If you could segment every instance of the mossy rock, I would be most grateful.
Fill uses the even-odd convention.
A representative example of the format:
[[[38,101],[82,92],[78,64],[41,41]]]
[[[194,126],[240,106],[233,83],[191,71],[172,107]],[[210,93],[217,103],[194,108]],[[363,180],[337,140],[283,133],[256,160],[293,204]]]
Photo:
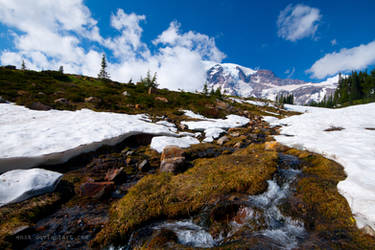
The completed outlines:
[[[154,219],[167,218],[176,218],[190,215],[197,212],[209,204],[214,204],[223,196],[233,193],[244,193],[250,195],[258,194],[266,190],[267,186],[266,181],[272,178],[273,173],[276,171],[277,153],[273,152],[266,152],[263,145],[252,145],[231,155],[224,155],[211,159],[199,159],[194,162],[194,167],[183,173],[175,176],[164,173],[146,176],[130,189],[127,195],[113,205],[110,211],[110,221],[91,243],[92,247],[102,247],[111,244],[124,244],[128,238],[130,233],[138,227]]]

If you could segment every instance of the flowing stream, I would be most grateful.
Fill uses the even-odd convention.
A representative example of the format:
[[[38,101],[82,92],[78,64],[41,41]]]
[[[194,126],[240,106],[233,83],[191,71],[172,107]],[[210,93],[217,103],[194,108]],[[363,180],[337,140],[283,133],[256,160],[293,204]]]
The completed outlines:
[[[279,167],[272,180],[267,181],[269,185],[265,193],[248,197],[247,206],[240,208],[241,220],[235,219],[229,222],[231,230],[227,233],[223,233],[218,237],[214,238],[207,229],[193,223],[192,220],[172,221],[163,222],[151,225],[148,228],[152,230],[157,230],[166,229],[172,231],[176,234],[179,244],[195,247],[208,248],[223,245],[230,242],[230,237],[234,235],[245,226],[252,231],[245,237],[262,237],[273,242],[281,249],[292,249],[298,246],[298,243],[306,237],[306,233],[303,222],[291,218],[282,214],[279,208],[283,203],[290,193],[291,185],[301,171],[293,168],[300,163],[297,157],[281,154],[280,157],[282,167]],[[128,249],[132,244],[130,239]],[[256,228],[263,228],[257,231]]]

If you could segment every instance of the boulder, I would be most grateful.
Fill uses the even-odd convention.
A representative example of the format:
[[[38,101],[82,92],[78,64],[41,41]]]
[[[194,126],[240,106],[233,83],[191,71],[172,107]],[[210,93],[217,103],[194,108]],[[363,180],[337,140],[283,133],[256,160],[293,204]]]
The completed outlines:
[[[222,145],[228,141],[229,141],[229,138],[227,136],[223,136],[217,140],[217,144],[220,145]]]
[[[28,107],[33,110],[47,111],[52,109],[53,108],[47,105],[45,105],[39,102],[34,102]]]
[[[140,104],[136,104],[135,107],[135,109],[140,109],[141,107],[141,105]]]
[[[114,182],[85,182],[87,183],[83,183],[80,187],[80,192],[81,196],[89,197],[95,199],[100,199],[106,196],[112,192],[114,187]]]
[[[155,97],[156,102],[157,101],[160,101],[166,103],[168,103],[168,99],[164,97]]]
[[[184,157],[184,150],[178,146],[170,145],[171,146],[166,146],[163,150],[162,154],[161,155],[161,161],[166,160],[164,159],[169,159],[179,157]]]
[[[22,170],[13,170],[3,173],[0,177],[0,206],[25,200],[35,196],[54,191],[61,178],[63,175],[57,172],[55,172],[38,168],[32,168],[34,169]]]
[[[162,161],[160,167],[160,171],[163,172],[178,173],[182,168],[184,164],[185,158],[186,157],[176,157],[174,158],[166,159]]]
[[[130,94],[126,91],[125,91],[121,93],[123,94],[121,95],[126,96],[130,96]]]
[[[168,172],[175,173],[179,172],[182,168],[184,164],[185,158],[184,154],[184,150],[180,147],[171,145],[172,146],[166,146],[163,151],[161,157],[160,171],[163,172]]]

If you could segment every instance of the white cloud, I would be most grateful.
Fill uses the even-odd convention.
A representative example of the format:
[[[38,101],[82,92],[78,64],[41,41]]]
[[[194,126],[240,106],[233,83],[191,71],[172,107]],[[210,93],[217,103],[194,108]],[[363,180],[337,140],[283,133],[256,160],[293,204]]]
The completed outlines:
[[[332,41],[330,42],[332,46],[338,45],[337,44],[337,40],[336,39],[332,39],[334,40],[330,40]]]
[[[362,45],[348,49],[346,48],[342,49],[338,52],[334,52],[326,55],[314,63],[311,68],[306,71],[307,73],[311,73],[312,77],[319,78],[323,78],[327,76],[333,75],[339,72],[343,72],[353,70],[358,70],[366,68],[368,66],[375,64],[375,40],[365,45]]]
[[[290,78],[294,75],[295,71],[295,67],[294,67],[290,69],[288,69],[283,73],[287,74],[287,78]]]
[[[300,4],[294,6],[290,4],[285,9],[280,12],[277,22],[278,30],[278,36],[282,38],[293,42],[300,39],[307,37],[314,37],[315,34],[322,16],[319,9],[310,7],[306,5]]]
[[[179,23],[175,21],[170,23],[170,27],[161,34],[152,42],[156,48],[152,51],[141,39],[143,30],[140,24],[146,20],[146,16],[133,13],[125,13],[123,9],[118,9],[111,17],[111,26],[120,33],[109,38],[102,37],[96,21],[92,17],[89,9],[83,4],[83,0],[56,0],[52,1],[38,0],[31,1],[25,0],[0,0],[0,22],[8,26],[15,31],[13,36],[15,49],[2,51],[0,58],[2,64],[11,64],[19,66],[24,59],[28,68],[37,70],[46,69],[57,69],[60,65],[64,66],[65,72],[96,76],[99,70],[102,51],[110,51],[107,58],[115,60],[108,62],[109,72],[113,80],[127,82],[131,77],[135,82],[149,70],[158,74],[158,81],[163,88],[193,90],[200,89],[206,77],[204,67],[206,60],[220,62],[225,56],[216,46],[214,38],[210,38],[206,35],[191,31],[185,33],[181,32]]]

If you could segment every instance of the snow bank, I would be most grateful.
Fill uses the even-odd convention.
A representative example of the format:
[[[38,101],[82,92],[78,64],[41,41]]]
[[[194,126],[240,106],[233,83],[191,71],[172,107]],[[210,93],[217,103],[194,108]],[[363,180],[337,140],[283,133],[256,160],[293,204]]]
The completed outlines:
[[[375,128],[375,103],[353,106],[340,109],[332,109],[316,108],[310,109],[308,113],[275,121],[270,125],[282,125],[281,134],[294,135],[291,136],[276,135],[276,140],[286,145],[318,153],[338,162],[343,166],[348,177],[337,185],[340,192],[347,200],[357,221],[358,228],[369,224],[375,230],[375,130],[370,130],[365,128]],[[331,127],[340,127],[345,129],[339,131],[333,131],[329,132],[323,131]]]
[[[144,133],[156,135],[164,135],[177,136],[171,130],[172,127],[150,123],[147,115],[130,115],[105,112],[96,112],[86,109],[75,111],[60,111],[56,110],[44,111],[36,111],[12,104],[0,104],[0,173],[9,170],[19,168],[29,168],[41,164],[55,164],[64,162],[73,157],[85,152],[93,151],[103,145],[114,145],[120,142],[129,136]]]
[[[162,153],[165,147],[170,145],[174,145],[183,148],[187,148],[194,144],[198,144],[200,143],[198,139],[188,136],[180,137],[180,138],[165,136],[156,136],[158,137],[153,137],[151,143],[150,147],[160,153]]]
[[[182,121],[181,123],[186,125],[190,129],[192,130],[203,131],[210,128],[220,128],[225,129],[244,126],[245,125],[250,121],[248,118],[236,115],[229,115],[225,117],[227,118],[225,119],[213,119],[202,121]]]
[[[248,118],[240,116],[234,115],[229,115],[224,119],[210,119],[203,117],[203,121],[182,121],[181,123],[186,125],[189,129],[197,131],[204,131],[206,138],[202,141],[207,142],[211,142],[215,139],[219,137],[223,133],[225,133],[225,129],[244,126],[250,121]]]
[[[328,108],[314,107],[310,106],[294,105],[288,104],[284,104],[284,109],[288,111],[293,111],[303,113],[305,113],[320,112],[327,109]]]
[[[55,172],[42,169],[34,168],[36,169],[22,170],[12,170],[0,175],[0,207],[10,203],[19,202],[38,195],[49,192],[53,192],[60,179],[62,176],[62,174]]]

